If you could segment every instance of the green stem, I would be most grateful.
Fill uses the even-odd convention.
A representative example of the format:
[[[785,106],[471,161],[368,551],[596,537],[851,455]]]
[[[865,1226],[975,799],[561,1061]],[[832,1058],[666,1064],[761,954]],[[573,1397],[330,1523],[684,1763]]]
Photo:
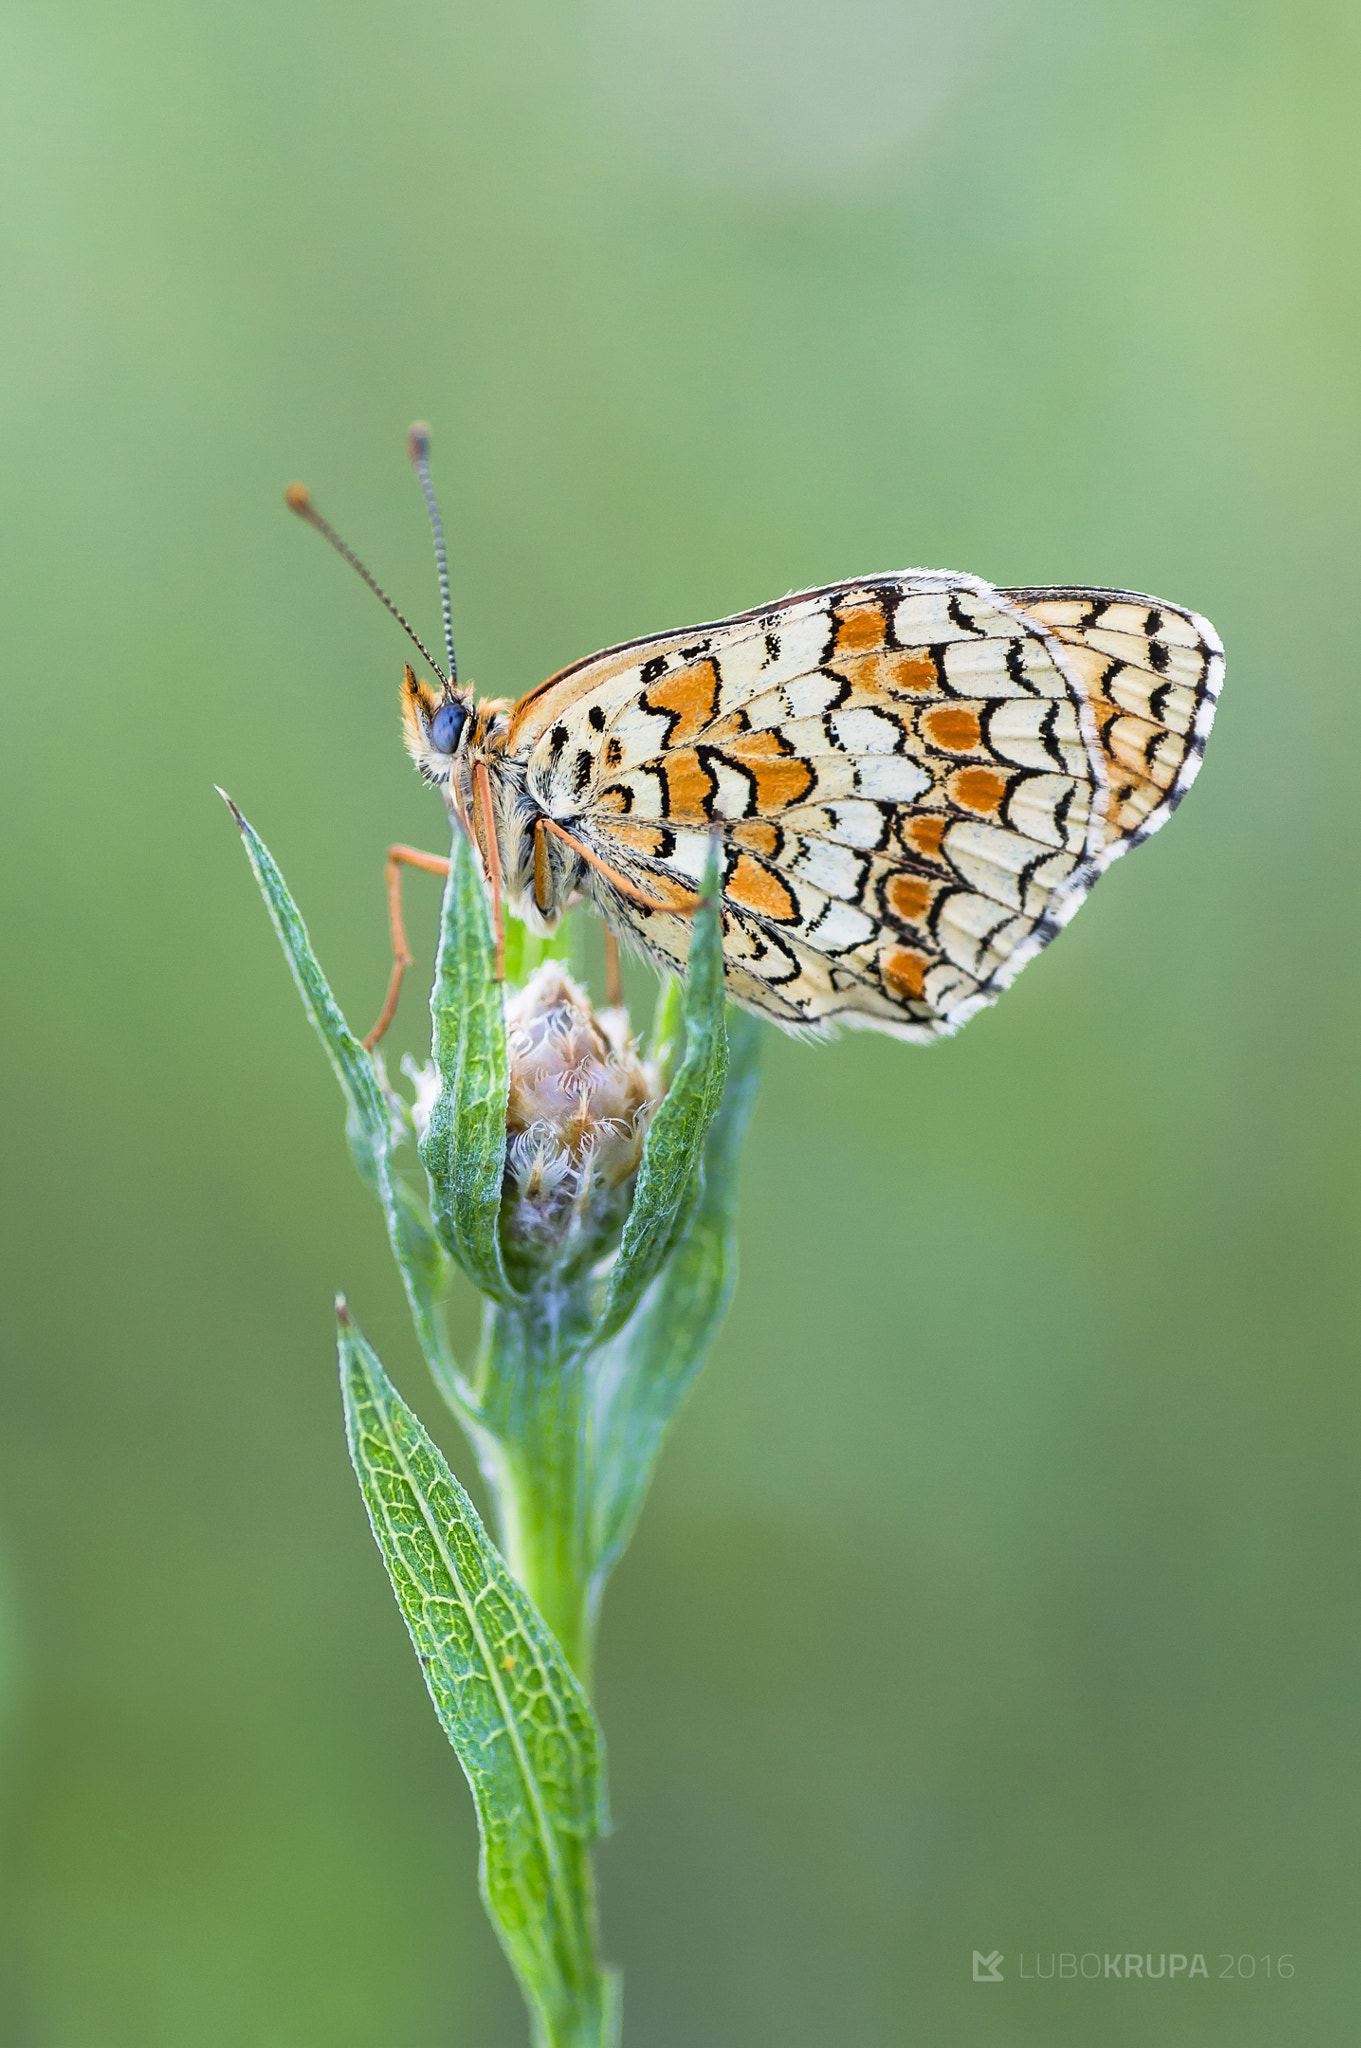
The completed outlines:
[[[591,1543],[591,1470],[590,1393],[578,1302],[572,1289],[539,1293],[523,1308],[487,1304],[479,1379],[486,1430],[479,1437],[480,1462],[494,1494],[501,1548],[511,1570],[553,1632],[582,1687],[589,1696],[597,1603],[594,1588],[596,1562]]]
[[[487,1303],[478,1375],[479,1423],[475,1438],[479,1461],[495,1500],[500,1548],[510,1570],[552,1632],[585,1693],[589,1696],[597,1603],[594,1591],[595,1559],[591,1548],[589,1390],[581,1301],[574,1290],[549,1288],[536,1292],[522,1308]],[[536,2016],[536,2048],[617,2048],[619,2033],[619,1979],[597,1966],[591,1979],[577,1984],[571,2009]],[[589,1855],[583,1855],[574,1873],[583,1925],[594,1931],[598,1922],[594,1873]]]

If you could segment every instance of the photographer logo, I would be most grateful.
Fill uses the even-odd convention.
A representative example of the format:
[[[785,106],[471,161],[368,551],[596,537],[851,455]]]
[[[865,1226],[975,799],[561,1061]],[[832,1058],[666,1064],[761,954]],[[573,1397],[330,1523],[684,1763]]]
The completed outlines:
[[[1296,1975],[1294,1953],[1270,1954],[1220,1952],[1216,1971],[1209,1971],[1207,1952],[1119,1953],[1068,1951],[1046,1954],[1023,1952],[1015,1957],[1015,1977],[1018,1982],[1075,1981],[1186,1981],[1217,1979],[1221,1981],[1288,1980]],[[972,1953],[972,1977],[978,1983],[1003,1983],[1003,1951],[982,1952],[976,1949]]]

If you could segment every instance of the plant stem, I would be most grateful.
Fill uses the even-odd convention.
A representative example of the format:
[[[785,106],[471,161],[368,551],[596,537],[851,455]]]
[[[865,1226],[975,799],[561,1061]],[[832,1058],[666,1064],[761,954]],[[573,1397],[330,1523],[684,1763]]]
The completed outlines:
[[[574,1290],[546,1290],[523,1309],[487,1305],[479,1373],[487,1433],[479,1443],[480,1462],[494,1494],[502,1551],[511,1570],[551,1629],[584,1690],[590,1693],[595,1616],[595,1562],[590,1543],[590,1443],[587,1363]]]
[[[596,1561],[590,1548],[590,1456],[588,1351],[583,1341],[582,1305],[574,1289],[548,1287],[537,1292],[523,1308],[487,1304],[477,1378],[481,1406],[476,1441],[480,1464],[494,1498],[500,1547],[510,1570],[556,1638],[583,1690],[589,1697],[596,1614]],[[536,2048],[617,2048],[620,2021],[618,1977],[596,1965],[590,1976],[574,1985],[570,2009],[535,2014]],[[576,1865],[575,1880],[590,1950],[595,1950],[597,1914],[594,1874],[589,1854]]]

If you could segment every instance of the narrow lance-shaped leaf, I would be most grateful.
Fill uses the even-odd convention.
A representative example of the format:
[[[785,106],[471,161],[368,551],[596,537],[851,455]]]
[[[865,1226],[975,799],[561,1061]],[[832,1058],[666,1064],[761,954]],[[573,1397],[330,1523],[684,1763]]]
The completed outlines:
[[[535,2040],[546,2048],[609,2048],[617,2036],[618,1980],[597,1965],[589,1845],[605,1824],[601,1741],[591,1708],[537,1610],[510,1574],[441,1453],[389,1383],[380,1362],[342,1310],[339,1349],[348,1441],[370,1521],[438,1715],[471,1785],[482,1837],[482,1895],[535,2020]]]
[[[220,791],[240,830],[246,851],[310,1019],[321,1038],[350,1110],[350,1139],[361,1174],[376,1192],[380,1170],[390,1143],[390,1123],[371,1054],[351,1032],[314,955],[306,928],[277,866],[261,838],[225,792]]]
[[[705,1146],[701,1196],[682,1236],[630,1323],[613,1339],[597,1365],[594,1433],[596,1448],[592,1543],[597,1578],[602,1580],[629,1540],[666,1432],[699,1373],[726,1314],[736,1280],[736,1227],[739,1159],[758,1086],[762,1025],[753,1015],[734,1010],[728,1022],[731,1053],[725,1091]]]
[[[438,1385],[460,1414],[469,1412],[468,1392],[451,1354],[436,1301],[443,1282],[443,1254],[424,1217],[391,1172],[392,1125],[372,1054],[352,1033],[313,952],[307,930],[281,874],[265,844],[231,799],[220,791],[240,829],[244,845],[308,1015],[322,1041],[345,1098],[349,1146],[363,1180],[382,1202],[395,1256],[404,1281],[422,1346]]]
[[[704,1141],[723,1095],[728,1056],[716,851],[711,853],[705,877],[703,901],[696,913],[683,1003],[685,1055],[648,1132],[631,1208],[610,1278],[596,1343],[612,1335],[626,1323],[682,1230],[696,1196]]]
[[[509,1067],[505,1033],[502,985],[495,980],[493,939],[485,889],[465,834],[456,828],[442,908],[439,952],[432,996],[433,1053],[442,1081],[421,1150],[431,1187],[433,1216],[445,1245],[482,1292],[502,1303],[516,1298],[502,1263],[498,1228],[505,1160]]]

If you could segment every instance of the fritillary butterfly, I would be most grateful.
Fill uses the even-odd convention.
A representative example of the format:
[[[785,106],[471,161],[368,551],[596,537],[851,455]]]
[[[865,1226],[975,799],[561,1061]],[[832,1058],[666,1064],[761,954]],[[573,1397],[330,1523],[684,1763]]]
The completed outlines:
[[[517,701],[474,701],[453,667],[439,690],[405,671],[406,745],[476,843],[494,895],[535,930],[547,932],[580,894],[592,899],[610,928],[667,970],[683,970],[710,844],[720,841],[724,967],[731,998],[792,1031],[819,1035],[842,1025],[923,1041],[951,1033],[997,996],[1073,914],[1105,866],[1164,824],[1198,773],[1223,673],[1222,643],[1198,614],[1143,594],[1078,587],[999,589],[969,574],[912,569],[826,585],[720,621],[624,643],[571,665]],[[379,1031],[387,1025],[405,948],[395,910],[398,967]],[[435,857],[393,848],[390,877],[405,859],[442,867]],[[413,431],[412,452],[430,496],[423,439]],[[293,507],[330,531],[297,492]]]

